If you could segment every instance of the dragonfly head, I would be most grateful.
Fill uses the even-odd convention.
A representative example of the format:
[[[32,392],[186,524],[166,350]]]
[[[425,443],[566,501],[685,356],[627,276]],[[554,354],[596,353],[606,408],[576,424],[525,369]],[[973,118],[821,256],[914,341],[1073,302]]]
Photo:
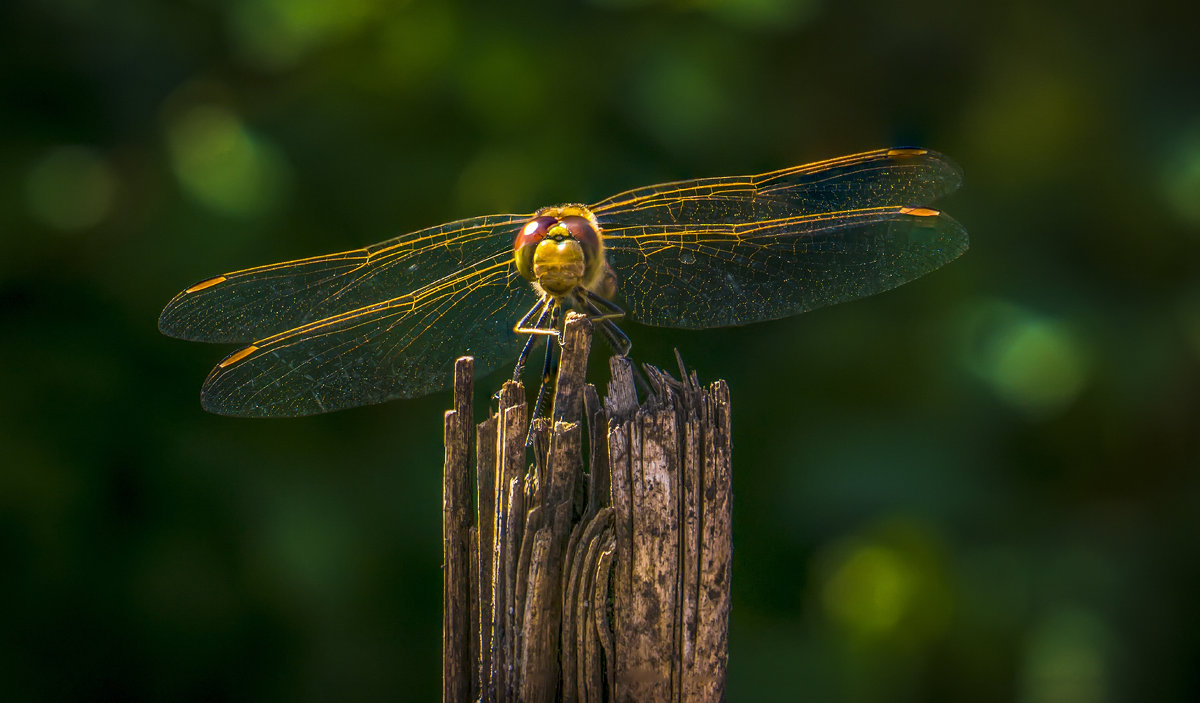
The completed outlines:
[[[578,287],[591,288],[605,268],[600,230],[591,212],[581,205],[566,205],[541,209],[523,226],[514,243],[514,260],[519,273],[551,296],[560,297],[568,295]]]

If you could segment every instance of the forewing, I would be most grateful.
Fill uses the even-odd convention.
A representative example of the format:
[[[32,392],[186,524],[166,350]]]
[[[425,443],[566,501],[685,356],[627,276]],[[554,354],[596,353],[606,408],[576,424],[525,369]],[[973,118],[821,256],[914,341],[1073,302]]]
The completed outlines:
[[[496,255],[511,255],[512,239],[527,216],[506,214],[472,218],[428,228],[360,249],[246,269],[207,279],[183,291],[168,303],[159,318],[159,329],[169,336],[196,341],[245,343],[353,310],[394,299]]]
[[[228,415],[270,417],[301,416],[426,394],[450,386],[453,359],[466,353],[475,357],[475,367],[480,374],[517,355],[521,341],[513,331],[513,323],[537,299],[528,283],[518,275],[506,251],[405,295],[319,320],[262,340],[230,355],[210,373],[202,388],[202,403],[208,411]]]
[[[618,294],[632,318],[650,325],[692,328],[737,325],[782,317],[888,290],[937,268],[961,254],[969,245],[965,230],[949,216],[923,206],[960,185],[959,168],[937,153],[916,149],[890,149],[856,155],[755,176],[705,179],[640,189],[605,200],[593,209],[603,230],[607,256],[618,277]]]
[[[805,215],[898,205],[913,207],[926,205],[958,188],[961,183],[961,169],[942,154],[924,149],[883,149],[756,175],[710,178],[663,184],[636,189],[610,197],[590,208],[604,229],[650,225],[703,225],[748,223]]]

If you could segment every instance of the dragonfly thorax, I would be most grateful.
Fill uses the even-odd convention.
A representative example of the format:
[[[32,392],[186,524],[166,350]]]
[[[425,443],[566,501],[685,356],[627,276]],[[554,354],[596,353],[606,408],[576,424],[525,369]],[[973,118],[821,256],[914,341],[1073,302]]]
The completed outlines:
[[[591,213],[580,204],[542,208],[523,226],[514,243],[514,260],[519,273],[547,294],[556,298],[568,296],[579,287],[597,292],[605,269],[602,240],[599,227]]]

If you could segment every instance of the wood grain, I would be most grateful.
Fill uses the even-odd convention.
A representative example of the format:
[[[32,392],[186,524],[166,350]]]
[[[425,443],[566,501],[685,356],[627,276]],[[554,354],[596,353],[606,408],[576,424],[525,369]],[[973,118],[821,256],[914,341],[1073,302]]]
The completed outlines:
[[[610,360],[612,377],[603,400],[585,379],[592,327],[586,317],[568,315],[551,415],[531,421],[523,387],[514,381],[503,385],[494,414],[478,425],[472,444],[469,363],[456,372],[455,407],[447,413],[443,519],[445,556],[444,701],[600,703],[610,701],[723,701],[726,670],[731,573],[732,501],[729,392],[723,381],[704,387],[680,364],[680,379],[652,367],[645,367],[646,399],[639,404],[634,367],[627,357]],[[469,487],[471,448],[476,456],[474,497]]]

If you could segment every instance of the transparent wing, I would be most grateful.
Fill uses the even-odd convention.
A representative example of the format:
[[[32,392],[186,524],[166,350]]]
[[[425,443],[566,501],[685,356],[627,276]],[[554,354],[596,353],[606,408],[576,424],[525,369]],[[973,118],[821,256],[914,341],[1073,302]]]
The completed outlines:
[[[957,222],[934,209],[891,207],[787,218],[743,225],[693,226],[667,225],[645,228],[639,233],[605,237],[612,242],[610,260],[619,277],[618,298],[624,301],[632,318],[649,325],[688,328],[719,327],[775,319],[885,291],[912,280],[947,263],[967,249],[967,234]]]
[[[708,178],[662,184],[635,189],[608,198],[590,208],[603,226],[630,227],[639,225],[745,223],[793,216],[894,205],[920,206],[928,204],[958,188],[962,178],[961,170],[944,155],[924,149],[906,148],[877,150],[793,167],[759,175]]]
[[[439,225],[356,250],[256,267],[224,274],[193,285],[170,301],[159,317],[159,329],[167,335],[193,341],[245,343],[339,314],[398,297],[498,254],[510,255],[515,232],[529,216],[504,214],[480,217]]]
[[[603,230],[607,256],[618,277],[618,294],[632,318],[650,325],[692,328],[718,327],[774,319],[884,291],[936,269],[967,250],[966,230],[945,214],[922,206],[959,187],[961,171],[942,155],[919,149],[880,150],[755,176],[704,179],[637,189],[601,202],[592,209]]]
[[[516,272],[507,250],[404,295],[312,322],[261,340],[228,356],[208,376],[202,390],[202,405],[209,411],[226,415],[276,417],[308,415],[429,393],[450,386],[454,358],[467,353],[475,357],[476,370],[482,373],[517,355],[522,341],[513,331],[513,324],[535,300],[535,292]]]
[[[482,372],[517,354],[521,341],[511,328],[537,295],[511,264],[511,241],[527,215],[494,215],[441,225],[358,250],[237,271],[200,282],[172,299],[160,317],[160,330],[172,336],[201,341],[258,341],[226,357],[206,379],[202,395],[205,408],[223,414],[258,416],[306,415],[428,393],[449,385],[452,358],[470,352]],[[658,325],[713,327],[773,318],[885,290],[944,264],[967,248],[966,233],[952,219],[923,205],[958,186],[961,174],[945,157],[920,149],[894,149],[867,153],[750,177],[714,178],[642,188],[609,198],[592,208],[604,230],[608,256],[621,282],[620,292],[635,319]]]

